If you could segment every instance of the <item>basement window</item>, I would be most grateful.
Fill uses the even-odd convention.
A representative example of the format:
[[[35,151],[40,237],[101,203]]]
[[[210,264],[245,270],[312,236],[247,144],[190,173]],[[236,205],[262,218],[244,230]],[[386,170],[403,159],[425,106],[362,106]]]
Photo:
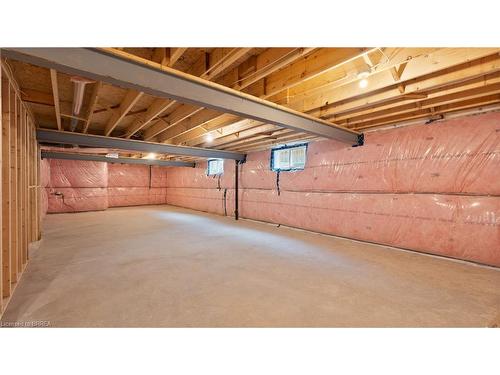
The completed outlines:
[[[298,144],[294,145],[286,145],[281,147],[275,148],[271,150],[271,169],[274,171],[286,171],[303,170],[305,166],[306,158],[307,144]]]
[[[207,175],[211,176],[212,175],[219,175],[223,174],[224,160],[222,159],[211,159],[213,160],[208,160],[207,173]]]

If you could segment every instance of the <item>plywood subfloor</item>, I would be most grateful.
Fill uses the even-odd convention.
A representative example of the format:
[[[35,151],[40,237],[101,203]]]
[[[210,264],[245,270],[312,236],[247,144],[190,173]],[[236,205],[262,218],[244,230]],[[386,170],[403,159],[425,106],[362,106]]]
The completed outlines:
[[[31,260],[3,317],[4,322],[48,321],[51,326],[162,327],[218,327],[227,326],[276,327],[317,326],[321,327],[466,326],[490,326],[498,323],[500,308],[500,270],[302,231],[243,220],[236,222],[232,219],[169,206],[144,207],[111,209],[101,212],[49,215],[45,221],[44,238],[39,248],[31,256]]]

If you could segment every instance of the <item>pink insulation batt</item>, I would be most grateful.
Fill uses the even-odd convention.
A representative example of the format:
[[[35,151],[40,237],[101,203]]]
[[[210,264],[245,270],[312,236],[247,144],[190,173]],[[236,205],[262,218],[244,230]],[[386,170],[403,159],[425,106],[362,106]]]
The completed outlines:
[[[493,265],[500,267],[500,113],[491,113],[423,125],[418,125],[366,133],[364,146],[355,148],[333,141],[312,142],[308,145],[306,168],[302,171],[280,173],[280,196],[276,188],[276,173],[270,170],[270,151],[249,153],[246,162],[240,167],[240,216],[320,232]],[[206,163],[201,163],[195,168],[169,168],[167,202],[175,205],[224,215],[224,203],[228,215],[234,215],[234,161],[225,161],[225,174],[219,179],[206,175]]]
[[[166,204],[166,188],[167,170],[163,167],[142,165],[122,164],[109,164],[108,169],[109,176],[108,193],[110,207],[156,204]]]
[[[65,160],[49,159],[50,171],[50,181],[49,185],[46,189],[48,196],[48,212],[51,213],[102,210],[108,208],[108,201],[107,190],[108,180],[107,163],[101,162],[70,160]]]
[[[47,172],[48,180],[44,194],[48,197],[48,212],[50,213],[104,210],[110,207],[157,204],[166,204],[166,193],[167,169],[164,167],[141,165],[115,164],[99,162],[62,160],[51,159],[50,161],[42,160],[41,168]]]

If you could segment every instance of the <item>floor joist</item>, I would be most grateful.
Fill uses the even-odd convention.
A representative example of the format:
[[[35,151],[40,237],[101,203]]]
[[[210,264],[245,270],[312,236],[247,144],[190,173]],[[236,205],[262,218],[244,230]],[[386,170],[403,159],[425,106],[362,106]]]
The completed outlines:
[[[353,145],[360,143],[360,133],[273,103],[203,79],[193,76],[150,62],[146,65],[129,59],[108,50],[89,48],[9,48],[1,51],[6,57],[57,70],[64,73],[83,76],[125,88],[140,91],[158,97],[163,97],[221,111],[307,133],[344,142]]]

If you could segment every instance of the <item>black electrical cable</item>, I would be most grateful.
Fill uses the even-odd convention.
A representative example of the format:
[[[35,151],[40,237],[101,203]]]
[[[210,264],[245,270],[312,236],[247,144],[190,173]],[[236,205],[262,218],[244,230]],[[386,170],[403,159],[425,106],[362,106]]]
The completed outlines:
[[[223,201],[224,215],[227,216],[227,206],[226,202],[227,192],[227,188],[224,189]]]
[[[218,176],[217,187],[220,192],[221,189],[221,175],[219,174]]]
[[[279,182],[280,178],[280,170],[277,171],[276,181],[277,193],[279,197],[280,195],[280,186]]]
[[[75,209],[74,207],[70,205],[65,202],[65,198],[64,193],[60,192],[56,192],[52,193],[53,195],[58,196],[62,198],[62,201],[63,205],[68,207],[72,209],[72,210],[76,210]]]

